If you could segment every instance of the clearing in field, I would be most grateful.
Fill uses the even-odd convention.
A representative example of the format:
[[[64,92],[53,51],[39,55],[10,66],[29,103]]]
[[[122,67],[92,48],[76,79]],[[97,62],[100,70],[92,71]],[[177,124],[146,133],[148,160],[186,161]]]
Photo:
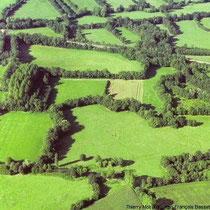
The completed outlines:
[[[42,147],[44,143],[44,137],[47,131],[53,124],[48,114],[44,113],[35,113],[17,112],[13,111],[0,116],[0,161],[6,161],[9,156],[17,160],[26,159],[30,159],[28,160],[34,161],[38,158],[42,151]]]
[[[1,183],[1,188],[0,190],[1,194],[0,201],[1,205],[1,209],[5,209],[16,210],[14,209],[28,210],[29,206],[33,209],[37,209],[55,210],[59,209],[66,210],[70,209],[71,204],[75,203],[79,201],[87,198],[91,198],[92,194],[93,194],[92,189],[87,180],[76,180],[72,181],[58,177],[42,175],[28,175],[6,176],[0,175]]]
[[[7,7],[11,4],[15,3],[17,1],[15,0],[1,0],[0,3],[0,18],[2,18],[2,13],[3,9]]]
[[[131,0],[106,0],[107,3],[111,5],[114,9],[115,11],[121,4],[124,8],[128,8],[130,5],[134,5],[134,2]]]
[[[176,205],[181,205],[190,206],[201,205],[199,206],[205,205],[209,205],[210,191],[210,181],[203,181],[201,182],[197,182],[187,183],[177,184],[160,187],[154,188],[152,189],[156,194],[158,198],[166,198],[174,201],[173,206]]]
[[[195,119],[199,122],[203,122],[203,125],[196,127],[191,127],[187,126],[179,129],[175,129],[170,127],[158,128],[151,128],[146,121],[136,114],[132,112],[112,112],[104,107],[99,105],[93,105],[80,108],[76,108],[72,110],[81,131],[78,132],[78,127],[75,128],[76,133],[65,140],[72,144],[68,152],[60,163],[68,165],[70,168],[72,165],[68,163],[79,159],[80,155],[84,153],[87,157],[99,155],[104,158],[116,157],[120,157],[127,160],[133,160],[134,164],[126,167],[126,169],[134,169],[138,175],[162,176],[164,172],[160,165],[160,160],[163,155],[170,156],[182,154],[184,152],[194,153],[198,150],[205,151],[209,148],[208,136],[208,132],[210,124],[210,117],[204,116],[190,117],[191,119]],[[94,160],[86,161],[86,164],[94,164]],[[63,153],[62,148],[60,153]]]
[[[107,81],[108,80],[98,79],[60,79],[55,87],[57,91],[56,90],[57,93],[55,101],[55,103],[62,103],[67,100],[69,99],[73,99],[83,97],[85,97],[89,95],[95,96],[96,95],[103,95]]]
[[[92,10],[96,7],[100,7],[100,5],[95,2],[97,1],[93,0],[78,0],[80,1],[76,0],[71,0],[74,4],[78,6],[78,9],[85,9],[85,8],[90,11],[94,11]]]
[[[113,73],[117,73],[121,71],[140,71],[143,69],[143,65],[136,61],[131,61],[125,58],[118,54],[110,53],[106,52],[102,52],[87,50],[67,49],[63,48],[44,46],[36,45],[32,45],[30,49],[31,51],[31,55],[36,59],[32,62],[43,67],[60,67],[69,70],[79,70],[83,71],[88,70],[102,70],[107,69]]]
[[[143,86],[143,81],[139,80],[111,80],[111,83],[109,89],[109,95],[113,96],[115,100],[116,99],[133,98],[137,100],[142,101],[143,93],[143,89],[142,84]]]
[[[202,24],[207,28],[209,28],[210,30],[210,18],[205,18],[201,19],[200,23],[201,21],[201,25]]]
[[[130,31],[124,27],[119,27],[115,29],[119,30],[122,36],[123,37],[125,38],[128,45],[129,46],[135,46],[135,45],[139,40],[140,42],[140,35],[138,35]]]
[[[165,16],[164,14],[160,12],[150,13],[142,11],[134,11],[132,12],[128,12],[114,13],[113,16],[114,18],[119,17],[121,16],[122,18],[129,17],[131,19],[139,19],[150,18],[160,16],[162,17]]]
[[[107,18],[95,16],[84,16],[82,17],[75,20],[77,20],[79,25],[92,24],[102,23],[106,23],[107,22]]]
[[[210,49],[210,33],[199,28],[195,22],[196,21],[181,21],[176,23],[179,25],[180,29],[183,33],[176,36],[176,38],[179,40],[175,43],[179,46],[184,46],[186,43],[188,47],[191,47],[206,48]]]
[[[64,36],[62,35],[54,32],[54,31],[47,27],[42,27],[38,28],[25,29],[17,30],[8,30],[8,33],[11,34],[25,33],[32,34],[37,34],[35,33],[41,34],[46,36],[50,36],[56,38],[61,38]]]
[[[43,19],[56,19],[56,17],[60,17],[61,16],[47,0],[28,0],[20,9],[16,11],[14,15],[11,17],[18,18],[22,18]]]
[[[106,209],[113,210],[125,210],[127,209],[126,205],[141,206],[141,204],[134,191],[129,187],[125,187],[127,186],[123,187],[119,190],[115,192],[110,194],[104,198],[100,200],[95,202],[92,206],[88,207],[87,210],[104,210],[104,207],[106,207]]]
[[[102,29],[90,29],[84,30],[82,31],[85,36],[87,40],[100,43],[103,44],[122,45],[122,42],[115,36],[110,32],[105,29],[101,28]]]
[[[146,0],[146,2],[150,4],[156,8],[158,8],[162,5],[166,5],[167,4],[166,1],[162,0]]]
[[[192,56],[190,55],[185,57],[189,58],[191,61],[197,61],[201,63],[209,63],[210,65],[210,56]]]
[[[170,14],[175,14],[179,16],[182,14],[191,14],[197,12],[209,12],[210,5],[210,1],[209,3],[204,3],[196,4],[188,5],[184,7],[183,8],[178,10],[174,10],[173,12],[170,12]]]
[[[150,104],[155,107],[156,111],[160,112],[162,110],[163,102],[158,96],[158,93],[156,93],[155,88],[155,86],[162,75],[172,74],[176,72],[175,71],[173,68],[165,67],[163,67],[155,71],[156,74],[151,78],[143,81],[143,86],[142,84],[143,92],[143,99],[141,102],[145,104]]]

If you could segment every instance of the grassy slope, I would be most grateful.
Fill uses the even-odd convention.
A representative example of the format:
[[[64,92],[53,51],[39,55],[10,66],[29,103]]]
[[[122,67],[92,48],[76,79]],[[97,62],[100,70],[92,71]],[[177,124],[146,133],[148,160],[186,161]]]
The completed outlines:
[[[115,17],[119,17],[121,16],[122,18],[129,17],[131,19],[138,19],[149,18],[159,16],[164,16],[164,14],[159,12],[154,13],[150,13],[142,11],[132,11],[134,12],[130,12],[114,13],[113,16]]]
[[[60,67],[69,70],[85,70],[89,69],[94,70],[99,69],[97,70],[102,70],[106,68],[113,73],[117,73],[121,71],[139,71],[143,69],[143,66],[139,62],[135,61],[131,61],[125,58],[118,54],[114,54],[110,53],[86,50],[68,49],[52,47],[42,46],[36,45],[32,45],[30,49],[31,49],[31,55],[36,58],[33,62],[34,63],[44,67],[53,67],[51,66]]]
[[[9,5],[15,3],[15,0],[1,0],[0,3],[0,18],[2,18],[2,14],[1,14],[4,8],[8,7]]]
[[[125,38],[128,43],[129,46],[135,46],[135,45],[140,39],[140,34],[139,36],[136,34],[130,31],[124,27],[119,27],[117,28],[121,33],[124,38]]]
[[[68,141],[69,143],[73,141],[73,143],[66,155],[66,158],[61,161],[61,164],[65,164],[71,161],[77,160],[82,153],[86,153],[87,157],[101,155],[103,158],[108,157],[121,157],[125,159],[136,161],[133,165],[128,166],[128,168],[133,169],[140,175],[162,176],[164,172],[160,166],[160,160],[163,155],[167,155],[171,156],[180,154],[184,152],[188,152],[193,153],[198,150],[205,151],[209,148],[208,136],[208,132],[210,124],[210,117],[192,117],[205,124],[198,127],[186,127],[179,129],[175,129],[170,127],[160,128],[150,128],[146,121],[134,113],[128,112],[122,112],[118,113],[112,112],[99,105],[94,105],[81,108],[73,109],[73,115],[76,116],[79,127],[84,126],[81,131],[74,134]]]
[[[207,182],[201,182],[185,183],[172,185],[155,188],[152,190],[156,192],[157,197],[170,199],[174,201],[174,205],[188,205],[192,206],[197,205],[207,205],[209,204],[210,190],[210,181],[205,181]]]
[[[84,30],[82,31],[86,38],[87,39],[94,42],[98,42],[104,44],[109,44],[116,45],[114,44],[121,45],[122,45],[122,42],[115,36],[110,32],[105,29],[101,28],[102,29],[90,29]]]
[[[125,7],[123,8],[128,8],[130,4],[131,5],[134,5],[134,2],[131,0],[116,0],[118,1],[114,0],[106,0],[106,2],[112,6],[115,10],[121,5]]]
[[[101,7],[93,0],[78,0],[80,1],[76,0],[71,0],[73,3],[77,5],[79,9],[84,9],[86,8],[91,11],[92,9],[93,11],[94,7]]]
[[[188,58],[199,61],[210,62],[210,56],[193,56],[189,55],[191,56],[185,56]]]
[[[195,12],[209,12],[210,5],[210,1],[209,3],[206,3],[194,4],[183,7],[182,9],[176,10],[170,13],[171,14],[177,14],[178,16],[182,14],[191,14]]]
[[[170,33],[167,27],[166,27],[162,24],[157,24],[156,26],[160,28],[162,30],[166,30],[170,35]]]
[[[164,68],[161,68],[156,71],[156,75],[150,79],[146,80],[143,81],[143,103],[148,104],[150,104],[155,107],[157,111],[161,111],[161,108],[163,104],[162,100],[159,98],[154,88],[155,85],[162,75],[172,74],[176,72],[171,68],[167,67],[162,67]]]
[[[139,201],[139,200],[134,192],[131,188],[127,187],[122,187],[122,188],[115,192],[110,194],[106,197],[100,200],[95,202],[93,205],[86,209],[91,210],[105,210],[103,209],[112,210],[125,210],[127,209],[126,205],[130,205],[139,206],[142,204]]]
[[[66,180],[60,177],[47,176],[41,175],[18,175],[16,176],[0,176],[1,182],[0,195],[1,210],[5,209],[16,210],[20,209],[23,210],[28,210],[29,207],[34,210],[38,210],[42,209],[49,210],[55,210],[59,209],[64,210],[70,210],[70,205],[85,198],[91,197],[92,193],[91,187],[86,180],[82,180],[74,181]]]
[[[86,79],[77,80],[69,79],[68,79],[60,79],[58,85],[55,86],[58,92],[56,98],[55,103],[61,103],[68,99],[72,99],[76,98],[83,97],[90,95],[102,95],[104,92],[107,81],[107,80]]]
[[[139,80],[111,80],[111,84],[109,90],[110,95],[114,95],[114,98],[117,99],[130,98],[134,98],[137,100],[141,101],[143,96],[142,95],[142,86],[143,81]]]
[[[79,25],[90,24],[102,23],[106,23],[107,21],[107,19],[103,17],[93,16],[84,16],[82,17],[77,19]]]
[[[203,18],[201,21],[202,24],[206,27],[210,29],[210,18]]]
[[[42,27],[38,28],[27,29],[17,30],[9,30],[8,33],[11,34],[25,33],[32,34],[38,33],[46,36],[51,36],[56,38],[60,38],[64,37],[60,34],[55,33],[54,31],[47,27]]]
[[[50,119],[48,114],[44,113],[34,113],[14,112],[10,112],[0,117],[0,161],[4,161],[10,156],[16,159],[29,159],[33,161],[41,154],[42,150],[43,143],[43,139],[49,127],[53,125]]]
[[[166,5],[167,3],[163,0],[146,0],[146,2],[157,8],[158,8],[162,5]]]
[[[184,34],[177,35],[176,38],[178,39],[177,44],[178,46],[182,46],[185,44],[187,44],[189,48],[190,47],[194,46],[195,47],[206,48],[210,49],[210,33],[203,30],[199,28],[198,27],[194,21],[181,21],[176,23],[179,25],[180,29],[183,33]]]
[[[36,19],[40,18],[45,19],[55,19],[55,18],[60,16],[60,15],[54,8],[47,0],[46,1],[40,0],[30,0],[25,4],[20,8],[20,9],[16,11],[13,17],[16,18],[29,18]]]

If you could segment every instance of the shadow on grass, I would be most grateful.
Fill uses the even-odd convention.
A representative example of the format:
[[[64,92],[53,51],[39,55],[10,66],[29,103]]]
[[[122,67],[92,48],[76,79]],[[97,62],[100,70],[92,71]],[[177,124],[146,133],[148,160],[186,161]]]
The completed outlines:
[[[66,120],[67,118],[71,125],[71,129],[69,133],[61,139],[58,146],[57,145],[57,149],[59,156],[59,160],[62,160],[67,157],[66,155],[72,146],[72,144],[76,141],[71,137],[76,133],[81,131],[85,128],[76,121],[77,119],[73,114],[71,109],[67,110],[63,113],[66,115]],[[64,164],[62,166],[74,163],[79,161],[80,160],[75,160],[75,161]]]
[[[169,209],[175,210],[176,209],[172,207],[171,209],[170,206],[174,204],[174,201],[170,199],[163,197],[165,198],[159,198],[155,203],[156,209],[160,210]]]
[[[30,45],[22,43],[20,46],[21,55],[20,57],[20,61],[23,63],[28,63],[32,62],[35,58],[31,55],[30,54],[31,50],[30,49]]]

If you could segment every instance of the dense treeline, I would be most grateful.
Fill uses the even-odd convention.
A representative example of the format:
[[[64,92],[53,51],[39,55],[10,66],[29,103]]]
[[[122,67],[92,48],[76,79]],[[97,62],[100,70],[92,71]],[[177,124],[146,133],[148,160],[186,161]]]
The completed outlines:
[[[210,54],[210,49],[199,48],[193,47],[195,48],[189,48],[186,46],[182,46],[184,47],[178,47],[176,48],[176,52],[183,55],[192,55],[205,56],[209,56]]]
[[[172,20],[169,18],[163,18],[163,23],[166,28],[168,28],[168,29],[171,34],[176,35],[181,34],[181,32],[178,25]]]
[[[43,70],[35,65],[31,64],[21,64],[18,69],[16,69],[9,80],[8,87],[8,93],[6,95],[4,102],[5,107],[9,110],[40,111],[47,109],[49,96],[50,96],[51,88],[49,84],[49,75]],[[6,89],[7,87],[3,87]],[[13,67],[12,70],[14,70]]]

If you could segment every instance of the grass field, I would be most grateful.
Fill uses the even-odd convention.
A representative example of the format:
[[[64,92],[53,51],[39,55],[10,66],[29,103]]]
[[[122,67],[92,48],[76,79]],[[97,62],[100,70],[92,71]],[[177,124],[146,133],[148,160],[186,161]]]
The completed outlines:
[[[136,99],[137,100],[142,101],[143,94],[143,90],[142,85],[143,85],[143,81],[137,80],[129,80],[131,81],[123,80],[111,80],[111,83],[109,89],[109,94],[113,96],[114,96],[115,99],[132,98]]]
[[[85,36],[89,41],[98,42],[102,44],[122,45],[122,42],[115,36],[110,32],[105,29],[101,28],[102,29],[90,29],[84,30],[82,31]]]
[[[11,4],[15,3],[17,1],[13,0],[2,0],[4,1],[0,1],[0,18],[2,18],[2,13],[3,9],[7,7]]]
[[[103,17],[93,16],[84,16],[80,18],[78,18],[76,19],[79,25],[90,24],[102,23],[106,23],[107,21],[107,19]]]
[[[210,189],[210,181],[205,181],[207,182],[197,182],[187,183],[177,184],[166,186],[161,187],[153,188],[153,191],[157,193],[156,194],[158,198],[166,198],[170,199],[174,201],[174,205],[188,205],[192,206],[197,205],[209,205]]]
[[[162,30],[166,30],[170,35],[170,33],[167,27],[166,27],[162,24],[157,24],[156,26],[160,28]]]
[[[125,38],[128,45],[129,46],[135,46],[135,45],[139,40],[140,42],[140,35],[138,35],[130,31],[124,27],[118,27],[117,30],[119,30],[122,36],[123,37]]]
[[[45,19],[54,19],[57,17],[61,16],[48,1],[44,0],[28,0],[20,9],[16,11],[14,15],[11,17],[18,18],[29,18],[36,19],[40,18]]]
[[[107,80],[87,79],[60,79],[58,83],[55,87],[57,91],[57,93],[55,103],[61,103],[68,99],[72,99],[76,98],[83,97],[90,95],[94,96],[97,95],[101,95],[104,93]]]
[[[38,65],[44,67],[53,67],[51,66],[60,67],[69,70],[96,70],[96,69],[100,70],[107,69],[113,73],[117,73],[121,71],[140,71],[143,69],[143,65],[136,61],[131,61],[125,58],[118,54],[109,53],[105,52],[101,52],[88,50],[66,49],[62,48],[42,46],[38,45],[32,45],[30,49],[31,51],[31,55],[36,58],[33,62]]]
[[[177,14],[179,16],[182,14],[191,14],[195,12],[209,12],[210,4],[210,2],[206,3],[204,3],[196,4],[188,5],[182,8],[183,9],[176,10],[170,13],[171,14]]]
[[[150,104],[155,107],[158,112],[161,111],[163,105],[163,101],[159,98],[157,93],[156,92],[154,88],[156,84],[162,75],[172,74],[175,73],[174,69],[167,67],[163,67],[157,70],[156,71],[156,75],[150,79],[144,80],[143,83],[142,87],[143,89],[143,98],[142,103],[146,104]]]
[[[0,196],[1,209],[4,210],[8,209],[13,210],[28,210],[29,207],[34,210],[59,210],[69,210],[71,205],[83,199],[88,198],[92,196],[92,191],[91,187],[86,180],[82,180],[72,181],[64,179],[60,177],[47,176],[43,175],[30,175],[4,176],[0,176],[1,181]]]
[[[156,8],[158,8],[162,5],[166,5],[167,3],[163,0],[146,0],[146,2],[150,4]]]
[[[127,160],[133,160],[135,163],[125,168],[130,169],[134,169],[140,175],[162,176],[164,172],[160,165],[160,160],[163,155],[169,155],[169,156],[181,154],[184,152],[188,152],[193,153],[198,150],[205,151],[209,148],[208,133],[210,122],[210,118],[206,116],[190,117],[196,119],[200,122],[204,122],[202,126],[196,127],[191,127],[187,126],[179,129],[175,129],[170,127],[160,128],[151,128],[146,121],[134,113],[128,112],[112,112],[99,105],[94,105],[81,108],[77,108],[73,109],[73,114],[76,118],[80,131],[66,139],[71,146],[65,158],[59,162],[62,164],[67,164],[72,161],[78,160],[81,154],[86,153],[87,157],[99,155],[104,158],[116,157],[120,157]],[[95,160],[86,161],[87,164],[91,164]],[[74,131],[78,130],[77,126]]]
[[[164,14],[159,12],[154,13],[150,13],[142,11],[134,11],[132,12],[127,12],[115,13],[114,12],[113,17],[119,17],[121,16],[122,18],[129,17],[131,19],[141,19],[154,17],[159,16],[164,16]]]
[[[80,1],[76,0],[71,0],[74,4],[78,6],[78,9],[83,9],[87,8],[87,10],[91,11],[96,7],[101,7],[95,2],[97,1],[91,0],[78,0]]]
[[[126,205],[140,206],[141,204],[139,201],[139,200],[134,192],[131,188],[127,187],[122,187],[121,189],[111,194],[100,200],[95,202],[92,206],[88,207],[87,210],[104,210],[105,208],[108,210],[125,210],[127,209]]]
[[[131,0],[106,0],[107,3],[111,5],[114,9],[115,11],[121,4],[124,8],[128,8],[130,4],[131,5],[134,5],[134,2]]]
[[[61,38],[64,36],[62,35],[54,32],[54,31],[47,27],[42,27],[38,28],[25,29],[19,30],[8,30],[8,33],[11,34],[25,33],[32,34],[38,33],[46,36],[51,36],[55,38]]]
[[[176,42],[178,46],[184,46],[186,43],[188,47],[191,47],[206,48],[210,49],[210,33],[199,28],[195,22],[193,21],[181,21],[176,23],[179,25],[180,29],[183,33],[183,34],[178,35],[174,38],[176,38],[179,40]]]
[[[210,64],[210,56],[194,56],[188,55],[190,56],[185,56],[188,58],[194,60],[199,61],[203,62],[201,61],[205,62],[209,62]]]
[[[0,117],[0,161],[6,161],[9,156],[17,160],[24,159],[28,159],[33,161],[40,155],[42,151],[42,147],[44,143],[43,140],[47,130],[53,125],[52,121],[50,119],[48,114],[44,113],[36,113],[14,112],[10,112],[5,114]]]
[[[200,22],[206,27],[210,29],[210,18],[203,18],[203,20],[202,18]]]

